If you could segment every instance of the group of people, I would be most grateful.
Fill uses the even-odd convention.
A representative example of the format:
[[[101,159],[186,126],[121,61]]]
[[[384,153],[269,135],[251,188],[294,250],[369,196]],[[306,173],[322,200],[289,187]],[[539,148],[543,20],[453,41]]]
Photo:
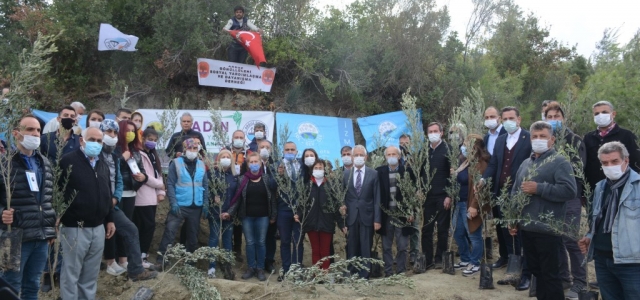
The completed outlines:
[[[425,149],[430,169],[412,177],[414,149],[411,135],[400,136],[399,144],[384,148],[385,164],[367,167],[368,151],[362,144],[341,148],[342,165],[335,169],[312,148],[300,151],[293,141],[283,143],[282,153],[274,153],[263,123],[254,124],[254,139],[248,144],[243,130],[233,131],[229,145],[212,158],[207,154],[203,134],[193,130],[193,118],[188,112],[180,116],[181,130],[172,136],[165,151],[170,160],[165,181],[157,149],[158,133],[154,127],[142,128],[143,115],[123,108],[117,111],[115,120],[105,119],[103,112],[94,109],[87,114],[86,127],[78,136],[73,129],[80,115],[73,106],[62,107],[56,120],[61,125],[51,133],[41,134],[40,120],[30,115],[23,116],[12,132],[17,152],[11,159],[12,205],[7,209],[6,186],[0,188],[3,230],[8,225],[24,230],[20,271],[6,271],[2,275],[25,299],[37,299],[42,273],[46,271],[42,288],[52,285],[49,273],[59,274],[62,299],[94,299],[102,260],[107,273],[116,276],[126,273],[132,281],[152,279],[172,261],[164,255],[181,230],[180,241],[190,253],[197,249],[201,219],[209,220],[209,245],[235,253],[236,260],[247,264],[241,279],[257,278],[262,281],[275,269],[276,239],[280,239],[281,274],[287,274],[293,264],[302,264],[305,232],[310,242],[312,263],[328,270],[334,252],[333,239],[336,228],[347,236],[346,257],[372,258],[373,234],[381,234],[385,277],[406,272],[409,264],[423,254],[427,270],[442,268],[442,254],[447,251],[450,223],[461,260],[453,266],[469,277],[479,272],[485,245],[482,235],[485,216],[504,219],[504,209],[481,198],[482,188],[490,188],[491,198],[528,196],[519,223],[495,223],[500,253],[491,266],[495,269],[504,267],[510,254],[522,255],[524,263],[520,280],[502,279],[497,284],[514,285],[518,291],[528,289],[532,275],[537,276],[537,299],[575,299],[588,285],[584,258],[594,259],[599,288],[604,299],[635,299],[640,297],[640,239],[631,232],[640,224],[638,159],[640,155],[634,134],[616,124],[613,105],[603,100],[592,105],[597,129],[581,138],[566,127],[564,111],[556,101],[543,103],[543,120],[532,123],[528,130],[521,127],[521,115],[516,107],[487,108],[484,114],[485,135],[465,132],[463,124],[452,125],[446,140],[444,126],[436,121],[426,126],[429,147]],[[404,200],[400,182],[409,179],[430,181],[421,215],[401,210]],[[166,199],[170,208],[154,265],[149,261],[157,204]],[[590,232],[579,240],[548,224],[555,222],[573,229],[580,221],[583,204],[590,208]],[[57,165],[65,182],[58,180],[68,206],[61,216],[53,210],[53,177]],[[215,279],[217,266],[228,280],[235,277],[228,261],[210,263],[208,276]],[[51,246],[58,235],[61,239],[60,266],[52,266]],[[353,268],[352,273],[369,279],[370,262],[366,268]],[[332,184],[341,184],[345,196],[337,200]],[[449,195],[452,177],[459,186],[457,195]],[[285,186],[307,185],[306,195]],[[450,148],[457,146],[461,155],[451,162]],[[326,177],[331,171],[342,175],[339,183]],[[573,151],[557,148],[568,145]],[[584,193],[586,185],[594,192]],[[434,230],[438,240],[434,248]]]

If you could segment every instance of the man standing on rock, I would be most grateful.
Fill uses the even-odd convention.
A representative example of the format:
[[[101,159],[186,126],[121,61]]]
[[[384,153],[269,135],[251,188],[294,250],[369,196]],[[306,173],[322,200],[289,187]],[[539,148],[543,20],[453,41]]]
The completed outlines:
[[[236,6],[234,9],[234,17],[230,19],[224,27],[223,30],[228,32],[232,30],[249,31],[258,31],[261,35],[263,31],[252,23],[245,15],[245,11],[244,7],[240,6]],[[239,41],[233,41],[229,46],[227,50],[228,52],[228,60],[231,62],[240,63],[244,64],[247,58],[248,54],[246,50]]]

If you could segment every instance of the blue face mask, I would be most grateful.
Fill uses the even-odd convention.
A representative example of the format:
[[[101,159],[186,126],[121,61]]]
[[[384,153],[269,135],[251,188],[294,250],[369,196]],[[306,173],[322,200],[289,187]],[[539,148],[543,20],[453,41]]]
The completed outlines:
[[[251,172],[256,173],[260,170],[260,164],[249,164],[249,168]]]
[[[515,121],[509,120],[507,120],[503,122],[503,125],[506,131],[510,134],[511,134],[517,131],[518,129],[517,123]]]
[[[556,132],[562,128],[562,121],[556,120],[548,120],[547,122],[551,125],[554,132]]]
[[[94,157],[98,156],[101,152],[102,148],[102,144],[101,143],[88,141],[85,145],[84,150],[85,155],[89,157]]]
[[[466,145],[465,147],[464,145],[460,147],[461,154],[465,157],[467,157],[467,154],[468,156]]]
[[[289,161],[293,161],[295,159],[296,155],[292,153],[285,153],[284,155],[284,159],[288,160]]]

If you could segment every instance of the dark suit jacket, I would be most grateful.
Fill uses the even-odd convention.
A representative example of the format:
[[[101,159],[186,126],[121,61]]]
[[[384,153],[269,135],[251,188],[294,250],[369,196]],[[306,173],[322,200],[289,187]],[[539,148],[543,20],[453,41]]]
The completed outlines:
[[[483,174],[483,178],[486,180],[491,178],[492,187],[494,195],[499,195],[501,187],[498,186],[497,182],[500,178],[503,166],[503,162],[508,134],[504,134],[499,136],[496,140],[494,151],[487,168]],[[530,157],[532,151],[531,144],[530,133],[522,128],[519,139],[515,146],[515,153],[511,170],[511,174],[509,174],[512,183],[515,181],[517,172],[522,162]]]
[[[484,143],[484,144],[487,149],[487,151],[489,151],[488,146],[489,133],[485,134],[485,135],[483,139]],[[507,134],[507,132],[504,127],[503,125],[501,128],[501,129],[498,134],[500,136],[504,134]]]
[[[389,175],[390,171],[388,165],[384,165],[375,169],[378,173],[378,177],[380,185],[381,205],[385,209],[389,210],[389,204],[391,200],[390,184]],[[385,236],[388,215],[382,209],[381,214],[381,227],[378,233]],[[396,185],[396,192],[395,196],[396,202],[403,202],[403,196],[397,183]],[[399,164],[398,169],[398,173],[402,178],[405,174],[405,167]],[[410,223],[407,227],[403,228],[403,235],[408,235],[412,233],[410,229]],[[406,222],[406,217],[401,217],[399,221]]]
[[[380,194],[380,186],[376,170],[365,166],[365,172],[364,177],[362,180],[362,186],[360,195],[358,197],[354,184],[357,175],[354,168],[343,171],[343,185],[347,187],[347,192],[345,196],[345,205],[347,209],[346,226],[354,226],[359,216],[361,225],[373,227],[373,223],[381,223]]]

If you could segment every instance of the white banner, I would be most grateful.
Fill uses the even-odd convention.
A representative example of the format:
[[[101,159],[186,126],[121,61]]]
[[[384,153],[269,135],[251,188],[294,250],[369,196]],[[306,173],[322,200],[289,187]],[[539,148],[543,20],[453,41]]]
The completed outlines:
[[[222,121],[221,125],[226,134],[226,143],[230,142],[232,133],[237,130],[241,130],[245,133],[247,146],[253,140],[254,136],[253,126],[258,122],[264,123],[266,127],[265,137],[271,142],[273,138],[275,117],[273,112],[265,111],[235,111],[221,110]],[[213,126],[209,110],[179,110],[177,115],[176,126],[173,130],[164,128],[173,132],[181,131],[180,118],[184,112],[189,112],[193,117],[194,121],[192,127],[193,130],[202,133],[205,140],[205,144],[208,152],[215,153],[219,152],[220,145],[215,145],[212,132]],[[152,122],[159,122],[159,116],[166,110],[158,109],[141,109],[136,111],[142,114],[144,122],[142,128],[146,128],[147,125]]]
[[[248,90],[254,90],[266,92],[270,92],[271,87],[275,77],[276,68],[258,68],[257,66],[210,59],[198,58],[198,73],[199,85],[232,88]]]
[[[121,32],[111,25],[103,23],[100,26],[98,46],[98,51],[107,51],[111,50],[122,51],[137,51],[135,47],[139,39],[138,37],[132,35],[128,35]]]

